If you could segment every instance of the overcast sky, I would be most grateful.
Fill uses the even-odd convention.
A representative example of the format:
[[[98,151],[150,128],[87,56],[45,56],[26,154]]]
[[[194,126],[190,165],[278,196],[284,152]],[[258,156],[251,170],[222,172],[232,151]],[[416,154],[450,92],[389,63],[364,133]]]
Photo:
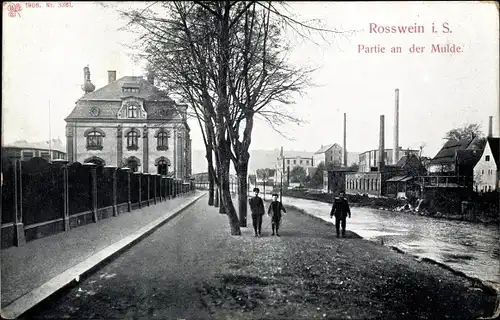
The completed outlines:
[[[394,88],[400,89],[400,123],[399,144],[404,148],[417,148],[423,142],[427,143],[423,154],[433,157],[443,143],[442,136],[450,129],[468,123],[479,123],[486,134],[488,130],[488,116],[494,116],[494,135],[499,136],[499,93],[498,12],[493,4],[466,2],[462,3],[400,2],[395,3],[327,2],[304,2],[291,4],[298,20],[320,19],[326,27],[345,32],[328,36],[328,41],[315,44],[290,35],[296,46],[290,57],[293,63],[320,68],[312,76],[317,86],[307,90],[307,95],[295,99],[296,103],[290,112],[306,121],[302,126],[284,126],[288,140],[275,133],[265,122],[258,121],[254,128],[251,149],[272,149],[282,147],[292,150],[316,151],[323,144],[342,143],[343,113],[347,112],[347,149],[356,152],[377,148],[379,139],[379,116],[385,114],[385,142],[387,149],[393,146],[394,102]],[[116,14],[93,3],[72,2],[72,8],[35,8],[23,7],[17,16],[11,18],[5,3],[3,12],[2,139],[6,143],[21,139],[32,141],[48,140],[49,134],[49,103],[52,137],[65,139],[65,118],[82,95],[83,67],[89,64],[92,82],[99,88],[107,84],[107,70],[116,70],[118,78],[127,75],[143,75],[141,68],[133,63],[123,45],[133,41],[133,37],[117,30],[124,22],[119,20]],[[370,22],[382,26],[422,25],[425,33],[405,34],[392,33],[380,34],[370,33]],[[402,46],[403,53],[358,53],[358,45],[382,45],[389,51],[391,46]],[[448,54],[429,53],[432,44],[454,44],[463,47],[463,53]],[[203,149],[203,142],[195,121],[191,123],[194,149]],[[431,28],[433,22],[437,27],[446,21],[452,33],[433,34]],[[408,47],[414,44],[425,47],[425,53],[407,53]]]

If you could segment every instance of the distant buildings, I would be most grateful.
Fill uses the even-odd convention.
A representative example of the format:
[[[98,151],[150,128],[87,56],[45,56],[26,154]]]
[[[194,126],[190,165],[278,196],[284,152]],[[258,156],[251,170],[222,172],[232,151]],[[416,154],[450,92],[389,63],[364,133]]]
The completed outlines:
[[[3,156],[12,161],[18,160],[27,161],[35,157],[39,157],[43,158],[48,161],[56,159],[66,159],[65,147],[60,139],[53,139],[49,145],[49,141],[37,142],[31,143],[25,140],[16,141],[16,142],[3,145],[2,150]]]
[[[378,166],[378,162],[380,161],[380,153],[379,149],[372,149],[374,150],[365,151],[359,155],[359,172],[368,172],[375,171]],[[421,150],[411,150],[409,149],[405,150],[399,146],[398,158],[395,162],[393,158],[394,154],[393,149],[384,149],[384,163],[389,164],[395,164],[401,160],[407,154],[419,156]]]
[[[284,151],[283,155],[280,155],[276,160],[275,166],[276,170],[275,177],[275,181],[280,181],[280,176],[283,172],[283,180],[288,182],[288,178],[289,174],[293,168],[298,166],[304,168],[307,172],[307,168],[315,165],[313,158],[314,153],[312,152],[288,151]],[[285,167],[283,168],[283,162]]]
[[[342,162],[342,147],[336,143],[328,145],[322,147],[317,151],[313,154],[313,161],[316,167],[321,163],[324,163],[325,167],[331,164],[337,166],[341,166]]]
[[[75,107],[66,119],[67,153],[69,162],[92,163],[131,168],[133,172],[156,173],[164,175],[172,174],[177,178],[187,178],[191,173],[191,148],[190,129],[186,120],[187,105],[177,103],[164,92],[154,86],[154,78],[151,73],[146,81],[143,77],[126,76],[116,80],[116,71],[108,71],[108,84],[96,90],[90,79],[89,67],[84,67],[84,94],[76,103]]]

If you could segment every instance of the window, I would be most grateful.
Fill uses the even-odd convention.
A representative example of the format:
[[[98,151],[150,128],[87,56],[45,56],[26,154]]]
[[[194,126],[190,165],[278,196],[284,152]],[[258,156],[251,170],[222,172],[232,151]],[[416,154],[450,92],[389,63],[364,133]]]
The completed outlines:
[[[87,135],[87,149],[90,150],[102,150],[103,146],[103,134],[100,132],[95,130],[90,132]]]
[[[300,164],[302,165],[303,164],[303,160],[300,160]]]
[[[163,132],[159,132],[157,136],[157,150],[168,150],[168,135],[167,133],[162,131]]]
[[[290,164],[290,160],[287,160],[287,164]]]
[[[309,161],[307,160],[306,159],[306,164],[309,165]]]
[[[127,167],[131,169],[132,172],[137,172],[138,170],[138,163],[137,161],[133,159],[129,159],[127,163]]]
[[[160,160],[158,163],[158,174],[163,175],[167,175],[168,171],[168,164],[166,160]]]
[[[25,151],[23,153],[23,160],[27,161],[28,160],[29,160],[34,157],[34,153],[33,152],[29,152]]]
[[[481,174],[484,174],[484,169],[483,169]]]
[[[40,155],[40,157],[48,161],[50,161],[50,156],[49,152],[41,152]]]
[[[296,160],[293,160],[293,164],[296,164]]]
[[[122,92],[127,93],[139,93],[139,89],[137,88],[122,88]]]
[[[127,110],[128,112],[128,118],[137,118],[138,116],[138,106],[134,105],[130,105]]]
[[[130,150],[138,150],[138,145],[139,133],[136,131],[132,131],[127,134],[127,149]]]
[[[486,155],[485,157],[485,161],[490,161],[490,155]]]

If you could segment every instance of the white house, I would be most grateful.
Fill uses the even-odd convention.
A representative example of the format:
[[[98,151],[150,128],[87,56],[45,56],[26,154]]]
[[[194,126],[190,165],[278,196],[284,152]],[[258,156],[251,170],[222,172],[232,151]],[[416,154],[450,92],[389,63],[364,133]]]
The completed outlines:
[[[478,192],[482,191],[485,192],[498,190],[500,183],[500,159],[499,155],[500,145],[500,138],[488,137],[483,153],[480,159],[474,167],[474,189]]]

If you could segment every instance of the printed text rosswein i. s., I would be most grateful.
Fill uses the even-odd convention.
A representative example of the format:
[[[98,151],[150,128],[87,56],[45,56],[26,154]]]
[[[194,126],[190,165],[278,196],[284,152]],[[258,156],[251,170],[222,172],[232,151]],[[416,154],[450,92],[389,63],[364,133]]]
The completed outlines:
[[[431,53],[463,53],[463,47],[452,43],[434,43],[429,46],[413,44],[404,51],[402,46],[394,46],[388,47],[378,44],[357,44],[357,53],[401,53],[406,52],[413,53],[422,53],[426,52],[426,48]],[[369,34],[422,34],[427,32],[433,34],[451,34],[452,31],[448,22],[444,22],[439,24],[433,23],[427,28],[423,25],[419,25],[415,23],[412,25],[383,25],[375,23],[369,23]]]

